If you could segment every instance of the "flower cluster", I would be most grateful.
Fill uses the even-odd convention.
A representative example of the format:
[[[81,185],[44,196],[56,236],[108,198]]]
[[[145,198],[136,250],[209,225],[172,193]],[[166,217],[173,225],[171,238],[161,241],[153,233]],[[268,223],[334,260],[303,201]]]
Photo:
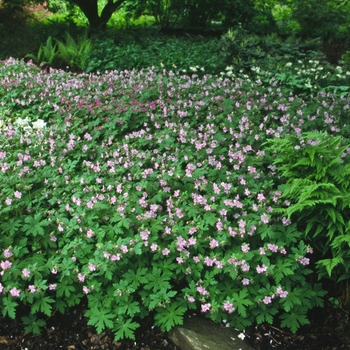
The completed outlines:
[[[266,312],[267,305],[273,314],[299,312],[293,300],[303,297],[305,310],[321,303],[322,290],[309,284],[305,276],[312,272],[306,267],[311,252],[294,225],[275,210],[284,205],[275,170],[263,145],[268,138],[279,138],[290,133],[297,135],[306,127],[314,127],[307,103],[295,96],[285,96],[280,88],[273,84],[266,87],[238,80],[206,76],[202,78],[164,72],[157,75],[152,69],[142,72],[110,72],[103,75],[65,75],[57,71],[45,73],[26,66],[20,80],[15,78],[14,62],[7,62],[3,68],[11,72],[2,79],[5,93],[20,89],[21,85],[30,86],[35,96],[19,95],[15,104],[32,108],[35,101],[39,101],[36,113],[47,118],[33,123],[28,134],[29,120],[4,124],[0,131],[0,141],[4,146],[0,153],[0,184],[1,242],[0,298],[3,304],[8,296],[21,298],[31,305],[38,303],[48,315],[55,306],[62,311],[66,305],[76,305],[86,294],[90,309],[116,313],[114,318],[143,316],[156,309],[158,324],[167,328],[169,315],[183,315],[187,309],[196,308],[219,322],[224,319],[235,320],[236,327],[243,328],[257,319],[271,321]],[[340,120],[339,116],[324,124],[331,132],[338,132]],[[325,118],[324,107],[321,103],[314,112],[318,119]],[[15,102],[4,98],[3,108],[12,108]],[[329,101],[330,95],[319,95],[314,100]],[[283,316],[284,325],[288,326],[288,316]],[[349,102],[341,99],[340,106]]]

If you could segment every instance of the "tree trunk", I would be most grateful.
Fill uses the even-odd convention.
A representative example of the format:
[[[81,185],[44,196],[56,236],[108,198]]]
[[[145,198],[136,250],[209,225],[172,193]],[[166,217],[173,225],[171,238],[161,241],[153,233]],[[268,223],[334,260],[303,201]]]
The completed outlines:
[[[113,14],[126,0],[118,0],[114,2],[113,0],[109,0],[105,6],[102,11],[101,16],[98,15],[98,0],[68,0],[70,1],[78,6],[84,14],[88,20],[91,30],[98,30],[102,29],[106,27],[107,23]]]

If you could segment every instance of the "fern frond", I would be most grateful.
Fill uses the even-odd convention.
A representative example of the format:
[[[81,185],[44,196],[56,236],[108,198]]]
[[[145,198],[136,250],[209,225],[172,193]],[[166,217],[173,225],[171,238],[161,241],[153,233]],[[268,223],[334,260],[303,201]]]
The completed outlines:
[[[295,179],[290,180],[292,181],[288,181],[283,192],[282,197],[283,198],[298,199],[303,189],[312,185],[313,183],[314,182],[308,179],[297,178]]]
[[[350,235],[349,233],[347,234],[339,235],[332,241],[331,246],[334,249],[340,249],[345,242],[346,246],[347,249],[350,248]]]
[[[341,257],[332,257],[334,258],[319,260],[316,264],[319,270],[320,269],[325,268],[327,272],[329,277],[331,277],[332,272],[334,268],[340,264],[343,264],[344,262],[343,258]]]

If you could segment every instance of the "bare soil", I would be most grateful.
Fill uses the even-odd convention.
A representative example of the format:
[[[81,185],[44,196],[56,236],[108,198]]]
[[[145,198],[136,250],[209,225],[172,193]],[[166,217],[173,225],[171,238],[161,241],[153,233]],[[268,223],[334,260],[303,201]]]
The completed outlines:
[[[87,319],[83,316],[85,308],[83,304],[62,315],[57,313],[46,320],[47,324],[43,329],[41,335],[26,334],[23,326],[19,320],[11,320],[4,318],[0,318],[0,349],[9,350],[19,349],[24,350],[53,350],[57,349],[74,350],[102,349],[111,350],[181,350],[170,342],[167,333],[161,332],[159,328],[154,326],[151,318],[142,320],[141,326],[136,335],[136,340],[115,341],[112,333],[108,331],[98,335],[93,327],[87,326]],[[335,307],[328,301],[324,308],[314,309],[309,317],[311,324],[301,328],[295,335],[286,330],[269,325],[261,325],[245,330],[246,340],[255,350],[269,350],[273,349],[282,350],[335,350],[350,349],[350,342],[349,321],[350,311],[340,306]]]

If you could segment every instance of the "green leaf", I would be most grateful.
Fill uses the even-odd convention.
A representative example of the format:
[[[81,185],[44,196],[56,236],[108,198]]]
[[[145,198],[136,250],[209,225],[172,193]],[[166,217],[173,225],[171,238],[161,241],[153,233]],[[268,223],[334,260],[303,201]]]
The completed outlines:
[[[296,305],[301,305],[300,296],[300,292],[298,289],[297,291],[293,290],[294,291],[289,292],[287,297],[282,301],[284,310],[287,312],[288,312]]]
[[[34,216],[27,216],[25,219],[26,224],[22,226],[27,235],[31,235],[36,236],[38,235],[43,236],[45,233],[43,227],[47,226],[50,223],[46,220],[42,220],[41,214],[37,214]]]
[[[56,300],[55,309],[58,311],[62,314],[64,314],[65,311],[67,307],[67,304],[61,299],[59,298]]]
[[[288,260],[281,259],[277,261],[277,262],[273,269],[273,275],[275,280],[277,284],[279,284],[284,276],[289,276],[294,274],[294,271],[290,268],[292,263],[292,262]]]
[[[146,268],[138,268],[136,271],[129,269],[125,275],[124,273],[124,278],[128,283],[132,285],[135,290],[140,284],[144,284],[148,282],[146,275],[148,271],[148,269]]]
[[[206,213],[204,217],[203,218],[203,219],[208,225],[213,226],[214,226],[217,221],[217,218],[215,214],[211,212],[207,213]]]
[[[124,320],[123,318],[119,318],[114,328],[115,341],[126,338],[133,339],[134,341],[135,337],[134,332],[140,325],[138,323],[134,322],[133,323],[131,319]]]
[[[294,334],[299,329],[301,325],[305,325],[310,323],[306,315],[306,310],[303,308],[299,308],[294,311],[295,312],[282,314],[280,317],[282,321],[281,322],[281,327],[285,327],[289,328]]]
[[[169,302],[177,293],[176,291],[170,291],[162,290],[155,294],[150,294],[149,297],[150,301],[148,307],[151,311],[152,310],[158,306],[164,305],[165,304]]]
[[[52,312],[52,305],[49,305],[55,302],[54,300],[47,296],[45,298],[45,296],[41,298],[34,302],[31,308],[31,313],[34,314],[38,312],[39,311],[43,313],[48,316],[50,316]]]
[[[63,295],[68,298],[72,295],[71,294],[75,292],[76,291],[74,286],[69,283],[73,283],[72,282],[70,278],[65,278],[57,285],[56,292],[57,297],[62,297]]]
[[[131,220],[125,217],[121,217],[120,221],[117,224],[117,226],[121,228],[122,227],[126,228],[127,229],[131,228],[130,227]]]
[[[99,334],[106,328],[112,329],[114,325],[115,315],[108,312],[111,310],[103,308],[99,308],[96,306],[89,310],[85,313],[85,316],[89,317],[88,325],[94,326],[95,327],[98,334]]]
[[[134,301],[133,302],[131,298],[127,298],[129,299],[125,300],[119,304],[118,305],[118,314],[122,315],[125,314],[129,315],[131,317],[140,312],[139,302]]]
[[[264,322],[271,324],[273,323],[273,317],[278,311],[277,309],[273,308],[267,308],[264,304],[264,308],[261,310],[260,308],[258,315],[256,316],[256,320],[258,324],[260,324]]]
[[[156,325],[160,327],[162,330],[166,331],[170,331],[175,325],[179,325],[183,324],[183,319],[184,315],[187,310],[187,307],[183,306],[179,306],[176,302],[173,302],[164,309],[165,308],[159,308],[157,309],[157,313],[155,316]]]
[[[16,308],[18,305],[18,303],[12,300],[12,298],[9,294],[8,297],[3,299],[3,302],[4,306],[2,310],[2,313],[4,317],[7,315],[12,319],[15,319],[16,315]]]
[[[26,325],[25,329],[25,333],[28,333],[33,332],[34,335],[37,335],[41,333],[41,328],[45,326],[46,324],[45,320],[41,319],[37,319],[35,315],[31,314],[27,315],[29,316],[25,316],[21,318],[24,325]]]
[[[252,305],[253,303],[248,297],[248,293],[247,289],[243,289],[238,293],[232,293],[232,298],[234,302],[233,302],[238,312],[242,317],[247,317],[246,306]]]
[[[15,234],[18,230],[19,227],[21,227],[21,220],[14,218],[10,218],[5,221],[1,223],[1,228],[6,232],[8,232],[11,236]]]
[[[171,285],[168,281],[171,279],[172,275],[168,272],[156,267],[154,267],[152,271],[152,273],[147,274],[148,283],[143,287],[147,290],[148,290],[152,289],[153,293],[163,289],[170,289]]]

